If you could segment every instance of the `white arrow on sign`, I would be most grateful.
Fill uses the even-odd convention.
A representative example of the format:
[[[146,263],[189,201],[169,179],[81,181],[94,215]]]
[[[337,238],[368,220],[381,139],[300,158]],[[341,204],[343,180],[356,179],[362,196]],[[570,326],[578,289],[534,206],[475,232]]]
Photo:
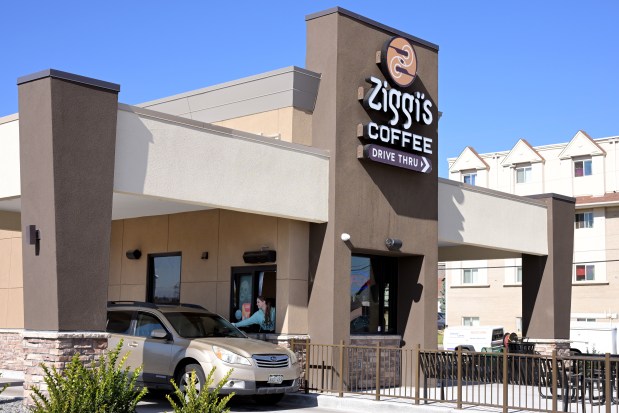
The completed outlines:
[[[426,157],[425,156],[421,156],[421,158],[425,166],[423,166],[421,172],[426,173],[430,167],[430,163]]]

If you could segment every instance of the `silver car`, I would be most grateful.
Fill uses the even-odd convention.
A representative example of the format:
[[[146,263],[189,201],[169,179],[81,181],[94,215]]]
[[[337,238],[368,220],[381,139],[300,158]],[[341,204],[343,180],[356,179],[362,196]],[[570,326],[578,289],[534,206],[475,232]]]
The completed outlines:
[[[139,302],[108,302],[107,332],[111,334],[109,347],[115,347],[122,338],[123,342],[122,354],[129,353],[127,364],[132,369],[143,366],[140,381],[145,387],[171,389],[171,378],[182,388],[187,385],[191,371],[196,371],[198,389],[205,385],[205,376],[216,366],[213,387],[232,369],[234,370],[221,390],[222,394],[252,395],[261,404],[276,404],[285,393],[297,391],[299,387],[301,367],[294,353],[287,349],[274,344],[249,338],[224,318],[197,305],[184,304],[170,306]]]

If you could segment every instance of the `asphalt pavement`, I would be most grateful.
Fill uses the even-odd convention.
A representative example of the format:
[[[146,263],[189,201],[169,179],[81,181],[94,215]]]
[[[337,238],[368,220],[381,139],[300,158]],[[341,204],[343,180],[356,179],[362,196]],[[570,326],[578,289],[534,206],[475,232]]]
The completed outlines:
[[[323,413],[342,413],[346,412],[371,413],[451,413],[457,410],[451,406],[429,405],[414,405],[412,401],[405,399],[385,398],[380,401],[376,401],[373,396],[355,395],[346,395],[343,399],[333,395],[321,394],[292,393],[285,396],[281,402],[274,406],[263,406],[255,403],[251,397],[234,396],[229,404],[232,412],[263,412],[296,413],[308,412]],[[139,404],[137,413],[158,413],[171,412],[171,408],[165,397],[165,392],[155,391],[149,393]],[[0,379],[0,383],[8,381],[11,385],[0,395],[0,399],[8,399],[17,400],[23,398],[23,388],[20,381]],[[487,409],[483,411],[496,411],[498,410]]]

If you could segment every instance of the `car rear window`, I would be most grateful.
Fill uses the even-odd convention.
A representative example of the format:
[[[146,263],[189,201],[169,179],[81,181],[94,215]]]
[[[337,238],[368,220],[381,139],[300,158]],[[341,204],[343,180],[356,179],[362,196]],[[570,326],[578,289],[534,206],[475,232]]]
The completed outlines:
[[[130,334],[130,330],[132,317],[132,311],[109,311],[107,318],[107,324],[106,331],[110,333],[123,334]]]
[[[225,319],[218,315],[192,312],[166,312],[165,316],[180,336],[186,338],[224,337],[234,337],[241,338],[246,336]]]

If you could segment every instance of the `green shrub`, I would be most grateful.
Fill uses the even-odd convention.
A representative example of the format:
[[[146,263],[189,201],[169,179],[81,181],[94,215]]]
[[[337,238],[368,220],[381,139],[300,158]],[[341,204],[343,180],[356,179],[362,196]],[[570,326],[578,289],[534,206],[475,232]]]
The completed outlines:
[[[66,369],[60,373],[53,365],[50,369],[43,363],[44,378],[49,396],[45,395],[37,386],[33,388],[33,396],[34,407],[30,410],[35,413],[126,413],[135,412],[137,404],[147,392],[146,388],[139,390],[136,384],[141,368],[130,373],[128,367],[123,368],[127,358],[128,353],[119,361],[119,355],[122,345],[122,340],[113,350],[109,351],[89,367],[84,366],[79,358],[79,354],[75,354]]]
[[[207,377],[205,383],[199,393],[196,388],[196,373],[192,370],[189,382],[185,389],[185,392],[181,391],[173,379],[171,382],[174,388],[174,394],[180,404],[180,406],[174,401],[174,397],[167,395],[166,396],[172,407],[175,413],[226,413],[231,410],[225,406],[233,396],[234,392],[222,398],[219,397],[219,392],[230,376],[232,368],[213,390],[209,388],[214,381],[213,374],[217,368],[213,367]]]
[[[8,384],[3,385],[5,386],[0,386],[0,394],[2,394],[2,393],[8,386]],[[0,376],[1,378],[1,374],[0,372]]]

